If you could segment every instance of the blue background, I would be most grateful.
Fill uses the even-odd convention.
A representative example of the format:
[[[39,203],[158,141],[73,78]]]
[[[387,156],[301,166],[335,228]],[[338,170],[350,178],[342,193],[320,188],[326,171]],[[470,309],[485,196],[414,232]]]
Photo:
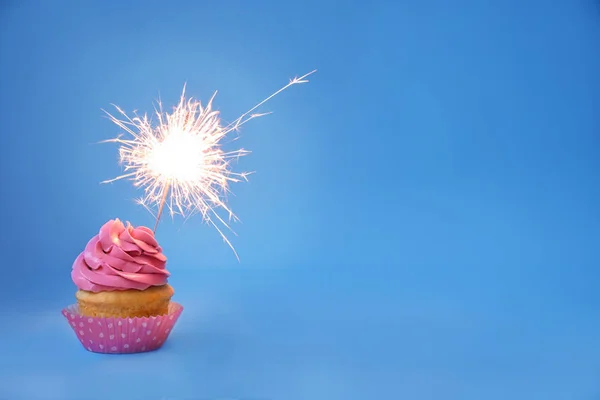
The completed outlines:
[[[361,399],[542,399],[591,400],[600,398],[600,160],[600,4],[593,0],[426,1],[309,2],[3,1],[0,10],[0,111],[2,195],[0,202],[2,256],[0,392],[1,399]],[[235,225],[240,264],[215,231],[198,220],[165,219],[157,233],[167,255],[177,300],[187,307],[169,340],[159,352],[126,356],[95,355],[84,350],[60,314],[61,307],[75,302],[70,272],[73,260],[106,220],[116,217],[152,227],[152,217],[131,200],[140,195],[128,181],[100,186],[99,182],[119,174],[116,145],[96,143],[120,133],[100,112],[114,102],[126,110],[150,111],[159,94],[167,107],[175,103],[186,81],[189,94],[204,100],[219,89],[215,104],[230,121],[287,82],[289,78],[319,68],[308,84],[292,87],[262,108],[275,113],[247,124],[238,143],[254,153],[240,161],[239,170],[257,171],[248,184],[235,184],[230,204],[244,223]]]

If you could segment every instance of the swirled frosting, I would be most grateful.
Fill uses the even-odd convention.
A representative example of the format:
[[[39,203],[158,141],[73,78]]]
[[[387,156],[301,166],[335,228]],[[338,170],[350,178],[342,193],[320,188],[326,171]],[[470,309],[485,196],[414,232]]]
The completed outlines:
[[[94,292],[135,289],[144,290],[152,286],[158,286],[166,284],[169,273],[166,269],[166,259],[151,230],[146,227],[134,227],[128,223],[124,225],[119,219],[109,221],[102,226],[98,234],[89,241],[84,250],[74,262],[71,275],[73,281],[79,289]]]

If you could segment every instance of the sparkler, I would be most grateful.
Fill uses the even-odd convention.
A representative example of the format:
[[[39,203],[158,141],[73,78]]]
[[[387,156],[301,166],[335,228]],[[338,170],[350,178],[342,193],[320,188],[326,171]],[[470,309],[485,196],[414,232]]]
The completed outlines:
[[[308,82],[307,77],[315,71],[293,79],[289,83],[254,106],[228,125],[222,126],[218,111],[212,109],[212,103],[217,93],[216,91],[205,106],[193,98],[185,99],[185,85],[180,100],[171,113],[164,112],[160,100],[155,112],[158,121],[155,126],[147,114],[140,116],[136,113],[130,118],[119,106],[113,105],[124,119],[119,119],[105,111],[110,120],[126,132],[131,138],[118,137],[104,141],[118,143],[120,163],[124,165],[124,174],[103,182],[108,183],[123,179],[132,179],[135,187],[144,187],[144,195],[138,202],[152,213],[152,206],[158,207],[154,229],[155,233],[166,205],[172,216],[178,214],[190,216],[200,212],[204,221],[213,226],[239,259],[234,247],[223,232],[224,227],[235,234],[219,211],[226,211],[229,221],[238,219],[226,203],[230,183],[247,180],[248,172],[236,173],[231,170],[231,161],[249,153],[243,149],[228,151],[222,149],[223,140],[231,131],[237,131],[246,122],[269,113],[252,113],[258,108],[281,92],[294,85]]]

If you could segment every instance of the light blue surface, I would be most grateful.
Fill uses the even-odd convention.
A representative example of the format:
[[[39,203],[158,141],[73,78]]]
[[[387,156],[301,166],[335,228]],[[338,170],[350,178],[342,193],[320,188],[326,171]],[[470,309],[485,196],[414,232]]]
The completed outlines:
[[[2,271],[0,349],[0,399],[191,399],[348,400],[358,399],[529,400],[592,400],[600,398],[600,74],[600,4],[595,1],[429,1],[339,3],[329,2],[95,2],[3,2],[0,11],[0,141]],[[157,236],[168,256],[176,300],[186,307],[165,348],[150,354],[109,357],[85,352],[59,312],[74,300],[74,287],[69,276],[72,262],[105,220],[116,217],[152,227],[152,217],[130,200],[141,194],[127,182],[98,185],[119,173],[116,146],[96,143],[120,133],[100,112],[114,102],[126,110],[149,111],[159,94],[167,107],[176,101],[185,81],[190,95],[206,100],[219,89],[215,104],[230,121],[292,78],[318,67],[309,84],[293,87],[264,108],[275,113],[247,124],[236,143],[253,152],[238,168],[257,172],[248,184],[235,185],[230,204],[244,223],[234,225],[241,264],[213,230],[196,219],[161,222]]]

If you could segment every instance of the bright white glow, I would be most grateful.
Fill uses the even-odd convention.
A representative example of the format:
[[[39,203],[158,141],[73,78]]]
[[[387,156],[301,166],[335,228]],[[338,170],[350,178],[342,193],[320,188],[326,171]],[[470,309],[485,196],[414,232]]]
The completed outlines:
[[[188,181],[199,180],[203,176],[205,159],[204,154],[207,150],[204,143],[202,136],[189,132],[178,130],[169,135],[161,142],[157,142],[149,152],[147,160],[148,164],[147,167],[149,171],[153,171],[158,177],[162,176],[169,180],[179,179],[183,181]]]

